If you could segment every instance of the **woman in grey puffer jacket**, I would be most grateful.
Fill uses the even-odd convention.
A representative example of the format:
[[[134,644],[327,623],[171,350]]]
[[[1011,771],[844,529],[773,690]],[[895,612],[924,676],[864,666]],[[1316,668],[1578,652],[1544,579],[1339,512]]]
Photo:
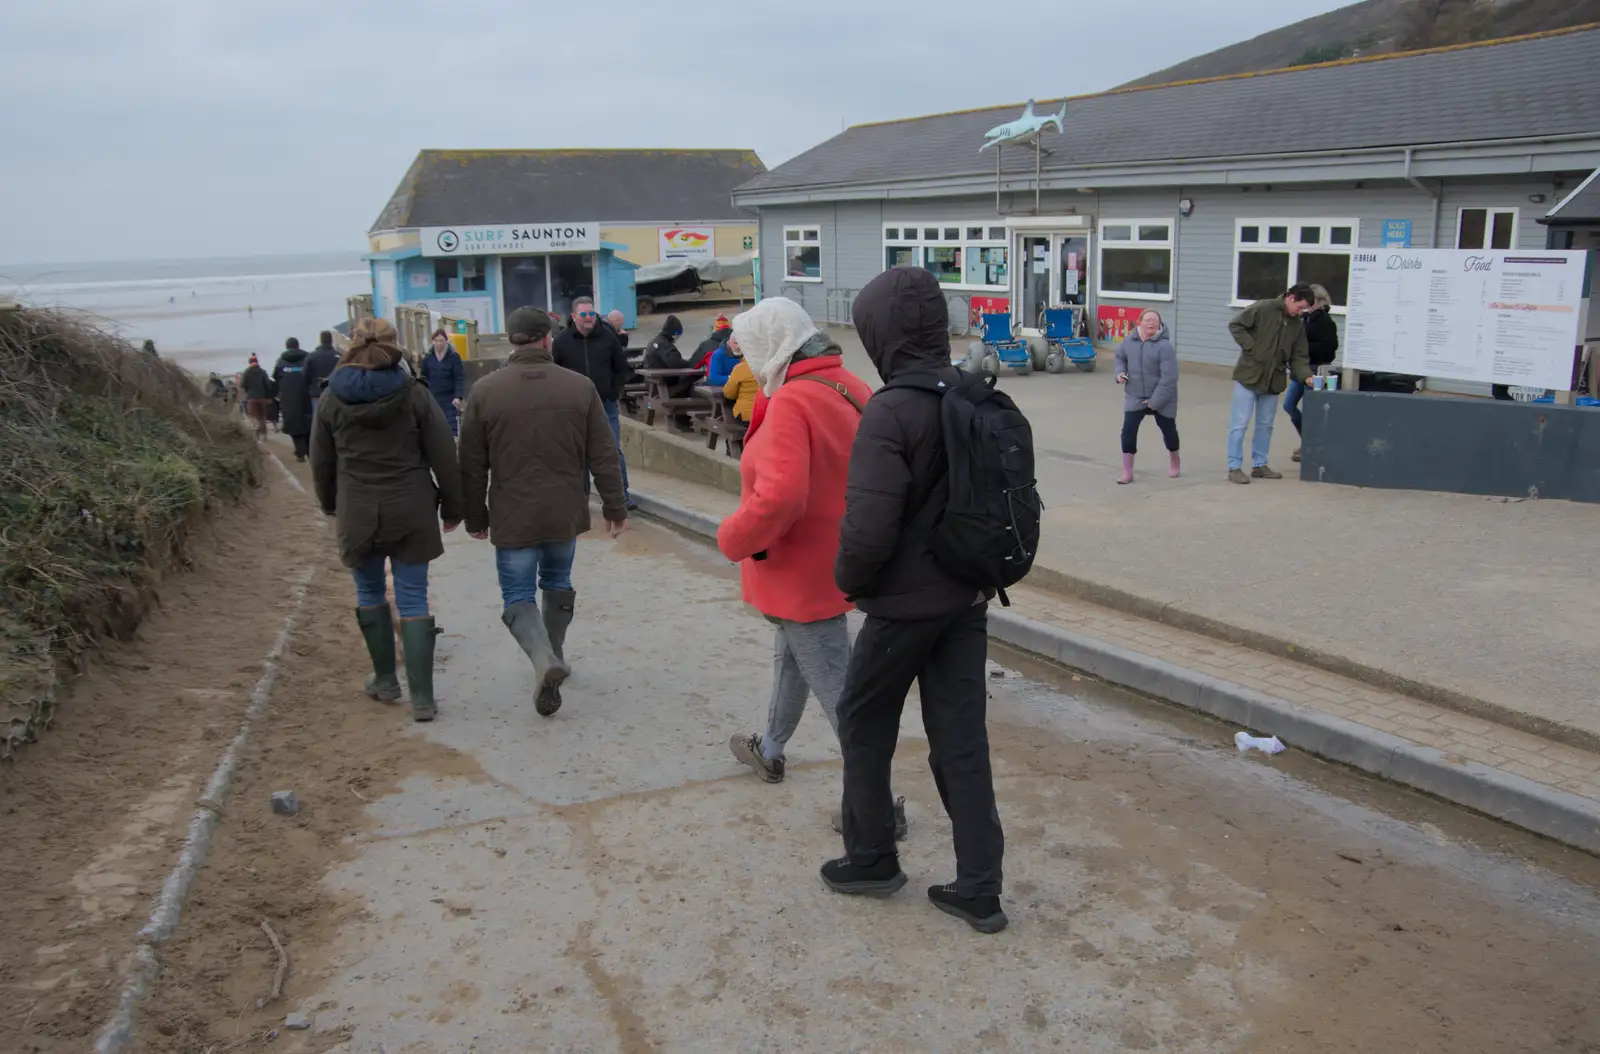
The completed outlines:
[[[1121,434],[1122,472],[1117,481],[1120,485],[1131,483],[1139,428],[1145,415],[1155,416],[1169,455],[1169,477],[1178,477],[1180,473],[1179,438],[1176,427],[1178,368],[1174,344],[1163,332],[1163,322],[1157,310],[1149,309],[1141,314],[1137,328],[1120,343],[1115,354],[1116,382],[1125,385],[1124,420]]]

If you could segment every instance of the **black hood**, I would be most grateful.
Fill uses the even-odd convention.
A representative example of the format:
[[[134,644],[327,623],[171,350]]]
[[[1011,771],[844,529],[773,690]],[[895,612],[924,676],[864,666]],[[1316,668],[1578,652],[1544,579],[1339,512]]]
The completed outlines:
[[[866,351],[885,383],[897,374],[949,368],[951,362],[947,305],[939,282],[930,271],[920,268],[894,268],[871,280],[857,295],[852,306],[852,319]]]

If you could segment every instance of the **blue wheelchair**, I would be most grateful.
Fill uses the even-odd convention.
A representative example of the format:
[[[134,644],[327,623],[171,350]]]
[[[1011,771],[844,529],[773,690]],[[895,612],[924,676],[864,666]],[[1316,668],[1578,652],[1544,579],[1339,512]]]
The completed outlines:
[[[1000,365],[1010,367],[1019,375],[1026,375],[1033,370],[1032,354],[1026,339],[1014,335],[1011,326],[1011,317],[1008,312],[982,314],[982,345],[984,349],[983,369],[987,372],[998,375]]]
[[[1046,369],[1051,373],[1064,373],[1069,361],[1082,372],[1092,372],[1096,365],[1096,354],[1092,342],[1082,334],[1081,316],[1082,308],[1070,307],[1049,308],[1044,311],[1044,340],[1047,346]]]

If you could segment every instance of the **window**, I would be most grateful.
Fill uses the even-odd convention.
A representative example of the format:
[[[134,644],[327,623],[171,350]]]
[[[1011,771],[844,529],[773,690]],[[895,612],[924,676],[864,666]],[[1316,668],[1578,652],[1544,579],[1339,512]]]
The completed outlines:
[[[487,287],[486,272],[483,257],[446,257],[434,259],[434,289],[436,294],[471,292],[485,292]]]
[[[1289,286],[1300,283],[1319,284],[1328,290],[1334,309],[1342,311],[1348,300],[1350,254],[1358,242],[1359,224],[1357,220],[1333,219],[1246,219],[1237,221],[1234,266],[1234,305],[1242,306],[1256,300],[1281,296]]]
[[[1172,300],[1173,243],[1171,221],[1162,219],[1129,220],[1110,219],[1100,222],[1099,294],[1103,296],[1137,299]]]
[[[820,227],[785,227],[784,232],[784,241],[786,277],[791,280],[821,282]]]
[[[943,285],[965,288],[1005,290],[1009,288],[1007,233],[1004,225],[991,225],[978,221],[966,221],[958,224],[940,223],[898,224],[883,227],[885,270],[897,267],[925,267],[935,275]]]
[[[1514,208],[1497,209],[1493,208],[1463,208],[1458,211],[1457,249],[1475,249],[1508,250],[1514,248],[1515,228],[1518,210]]]

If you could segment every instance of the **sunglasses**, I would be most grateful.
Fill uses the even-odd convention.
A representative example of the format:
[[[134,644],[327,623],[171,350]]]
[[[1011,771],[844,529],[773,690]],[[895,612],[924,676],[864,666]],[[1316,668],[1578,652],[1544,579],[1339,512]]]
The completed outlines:
[[[576,316],[582,318],[593,318],[597,317],[597,313],[593,311],[581,311],[576,312]]]

